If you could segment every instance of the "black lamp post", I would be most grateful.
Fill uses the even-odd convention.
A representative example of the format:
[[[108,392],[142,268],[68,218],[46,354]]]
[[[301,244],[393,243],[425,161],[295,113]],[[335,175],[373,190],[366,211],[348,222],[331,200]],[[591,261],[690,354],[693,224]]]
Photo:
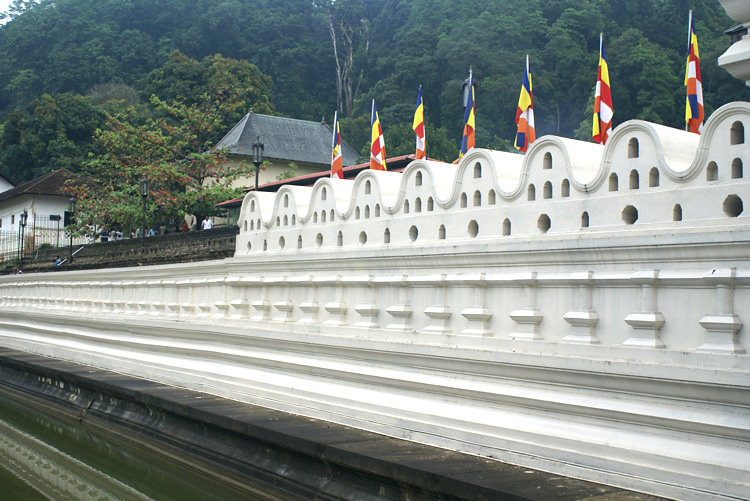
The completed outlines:
[[[73,236],[73,227],[72,229],[73,220],[72,219],[75,212],[75,205],[77,200],[74,196],[69,199],[69,210],[71,217],[70,223],[71,225],[69,229],[70,247],[70,251],[69,255],[68,264],[72,264],[73,260],[73,242],[72,244]]]
[[[263,156],[264,144],[260,140],[258,135],[257,140],[252,146],[253,162],[256,168],[255,173],[255,189],[257,192],[258,186],[259,168],[263,160]]]
[[[142,198],[143,215],[142,228],[141,238],[142,246],[142,251],[144,247],[146,228],[146,201],[149,194],[149,181],[144,174],[144,176],[140,182],[140,194]]]
[[[24,212],[20,214],[19,223],[19,233],[20,237],[19,250],[19,269],[23,268],[22,267],[23,254],[24,240],[24,230],[27,223],[27,219],[28,215],[24,209]]]

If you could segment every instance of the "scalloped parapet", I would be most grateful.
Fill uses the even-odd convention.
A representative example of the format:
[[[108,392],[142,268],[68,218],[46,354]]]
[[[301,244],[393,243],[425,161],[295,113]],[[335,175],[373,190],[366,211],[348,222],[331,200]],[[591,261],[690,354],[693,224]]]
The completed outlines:
[[[248,192],[242,204],[236,257],[266,252],[303,253],[340,252],[342,247],[367,254],[382,253],[384,248],[451,246],[479,241],[500,246],[505,242],[559,238],[594,239],[617,233],[651,234],[705,231],[748,224],[748,214],[743,205],[750,197],[750,186],[743,170],[750,151],[744,132],[750,125],[750,104],[741,102],[724,105],[707,120],[703,136],[639,120],[628,121],[618,127],[606,146],[548,135],[536,141],[525,156],[479,149],[463,157],[457,165],[416,159],[401,173],[364,170],[355,180],[321,179],[312,187],[284,186],[276,193]]]

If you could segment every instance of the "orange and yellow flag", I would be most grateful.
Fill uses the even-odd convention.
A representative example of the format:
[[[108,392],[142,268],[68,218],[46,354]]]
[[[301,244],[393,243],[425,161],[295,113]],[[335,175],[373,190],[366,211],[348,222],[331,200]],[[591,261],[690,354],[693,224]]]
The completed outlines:
[[[464,127],[459,158],[472,150],[475,145],[475,104],[474,87],[472,71],[470,70],[469,77],[468,98],[466,103],[464,121]]]
[[[376,109],[374,98],[372,102],[371,123],[371,146],[370,169],[379,170],[387,170],[384,139],[382,129]]]
[[[334,118],[332,145],[331,178],[335,175],[342,179],[343,179],[343,164],[341,152],[341,143],[339,125],[337,118],[337,112],[336,110]]]
[[[425,127],[424,120],[424,111],[423,106],[421,85],[419,85],[418,94],[413,122],[413,129],[416,135],[416,159],[421,159],[426,158]]]
[[[520,151],[526,152],[529,145],[535,141],[535,127],[532,92],[532,82],[529,64],[529,59],[527,54],[525,71],[517,108],[516,116],[517,132],[514,147]]]
[[[697,38],[694,27],[692,9],[689,15],[688,45],[685,78],[685,85],[687,89],[685,120],[688,131],[699,134],[703,131],[704,111],[701,74],[700,67],[700,61]]]

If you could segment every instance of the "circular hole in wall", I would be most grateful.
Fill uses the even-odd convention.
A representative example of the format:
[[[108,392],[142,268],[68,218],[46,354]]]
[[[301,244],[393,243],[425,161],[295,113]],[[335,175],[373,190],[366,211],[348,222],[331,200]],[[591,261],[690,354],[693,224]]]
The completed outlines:
[[[321,233],[318,233],[315,240],[318,247],[322,246],[323,242],[323,237]]]
[[[628,205],[623,209],[622,214],[622,221],[629,225],[633,224],[637,221],[638,217],[638,212],[636,208],[632,205]]]
[[[471,220],[468,225],[468,226],[467,230],[470,237],[473,238],[477,236],[478,234],[479,229],[478,224],[476,220]]]
[[[416,226],[411,226],[409,230],[409,237],[411,241],[415,241],[418,237],[418,230]]]
[[[551,226],[551,221],[548,215],[547,214],[543,214],[539,216],[537,223],[538,228],[540,232],[544,233],[548,232]]]
[[[730,217],[738,217],[743,211],[743,203],[741,199],[736,195],[732,194],[732,195],[727,196],[723,204],[723,209],[726,215]]]
[[[359,240],[360,244],[365,244],[367,241],[367,236],[365,232],[364,231],[359,234]]]
[[[281,248],[282,250],[285,246],[285,239],[282,235],[282,237],[280,237],[278,242],[280,250]]]

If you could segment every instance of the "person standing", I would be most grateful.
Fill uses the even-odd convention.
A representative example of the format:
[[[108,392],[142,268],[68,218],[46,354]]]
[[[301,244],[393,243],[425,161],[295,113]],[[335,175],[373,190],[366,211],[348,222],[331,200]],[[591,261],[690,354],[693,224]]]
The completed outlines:
[[[213,223],[209,218],[209,216],[206,216],[202,223],[202,229],[204,230],[208,230],[212,229],[213,225]]]

